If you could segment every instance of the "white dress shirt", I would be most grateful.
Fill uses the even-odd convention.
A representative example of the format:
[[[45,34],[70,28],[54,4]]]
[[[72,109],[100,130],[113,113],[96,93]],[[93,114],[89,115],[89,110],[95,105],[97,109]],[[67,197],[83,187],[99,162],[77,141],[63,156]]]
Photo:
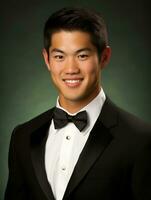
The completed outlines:
[[[55,129],[53,119],[52,121],[49,130],[48,138],[46,143],[45,150],[45,165],[47,177],[52,189],[54,196],[57,200],[62,200],[69,181],[73,172],[75,166],[88,138],[91,131],[101,111],[103,105],[106,98],[103,90],[102,88],[99,94],[98,94],[96,98],[92,100],[89,104],[80,110],[79,112],[85,110],[87,111],[88,119],[88,123],[86,127],[83,131],[80,132],[76,126],[72,123],[71,122],[69,123],[64,127],[60,129]],[[62,109],[71,115],[76,115],[77,113],[72,114],[68,112],[60,106],[58,100],[56,106]]]

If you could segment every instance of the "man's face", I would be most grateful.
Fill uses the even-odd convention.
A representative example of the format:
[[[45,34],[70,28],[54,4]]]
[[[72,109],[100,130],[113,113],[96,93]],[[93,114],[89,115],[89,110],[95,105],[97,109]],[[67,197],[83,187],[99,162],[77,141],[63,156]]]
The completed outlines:
[[[43,52],[44,58],[47,66],[49,70],[53,81],[59,92],[59,100],[61,105],[64,106],[72,103],[86,105],[90,101],[98,94],[100,89],[99,76],[101,69],[106,63],[106,53],[102,53],[101,59],[98,59],[97,51],[94,45],[92,44],[91,39],[89,34],[84,32],[78,31],[60,31],[53,34],[51,40],[51,45],[49,51],[49,56],[45,49]]]

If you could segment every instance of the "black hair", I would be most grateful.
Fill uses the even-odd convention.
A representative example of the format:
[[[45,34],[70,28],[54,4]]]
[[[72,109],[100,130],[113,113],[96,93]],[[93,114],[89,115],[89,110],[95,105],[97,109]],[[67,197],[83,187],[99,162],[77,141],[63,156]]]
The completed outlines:
[[[52,14],[48,19],[45,24],[44,29],[44,47],[49,54],[49,48],[51,45],[51,37],[53,33],[58,32],[62,30],[69,31],[75,31],[77,30],[88,33],[90,34],[92,43],[97,49],[98,55],[100,55],[102,51],[108,44],[108,40],[106,24],[105,24],[104,20],[100,14],[94,11],[88,9],[80,8],[73,8],[67,7],[59,10]]]

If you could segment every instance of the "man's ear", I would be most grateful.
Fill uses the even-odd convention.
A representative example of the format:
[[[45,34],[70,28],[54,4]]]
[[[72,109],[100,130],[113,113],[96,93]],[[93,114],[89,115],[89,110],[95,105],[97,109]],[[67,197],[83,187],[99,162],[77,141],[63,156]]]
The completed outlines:
[[[42,52],[45,63],[49,71],[50,71],[50,68],[49,57],[48,53],[45,48],[41,50],[43,51]]]
[[[109,63],[111,55],[111,50],[110,46],[106,46],[102,52],[101,55],[100,59],[101,69],[102,69]]]

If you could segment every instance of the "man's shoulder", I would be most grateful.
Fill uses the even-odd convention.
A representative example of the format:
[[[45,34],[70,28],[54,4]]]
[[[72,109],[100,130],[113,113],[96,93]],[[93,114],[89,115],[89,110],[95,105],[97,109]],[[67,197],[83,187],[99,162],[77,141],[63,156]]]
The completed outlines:
[[[121,108],[119,108],[118,113],[119,124],[122,124],[125,128],[128,127],[130,129],[135,130],[139,132],[150,132],[151,135],[151,124],[146,121],[140,117],[132,113]]]
[[[23,123],[16,126],[13,131],[13,134],[19,134],[23,133],[22,134],[26,133],[26,135],[29,133],[33,132],[46,124],[51,123],[52,116],[54,108],[54,107],[46,111],[31,119]]]
[[[143,151],[142,149],[146,148],[151,147],[151,125],[140,118],[134,114],[127,111],[113,103],[110,99],[107,99],[106,105],[104,106],[108,107],[104,109],[105,122],[107,125],[107,121],[111,124],[113,124],[113,126],[108,128],[111,134],[116,142],[116,146],[118,146],[122,147],[125,151],[130,152],[134,152],[134,154],[138,152]],[[105,114],[105,112],[109,112]],[[111,123],[111,121],[113,122],[115,123]]]
[[[134,114],[118,106],[109,99],[107,97],[107,103],[109,108],[108,111],[109,112],[108,115],[112,115],[113,118],[116,118],[116,123],[119,128],[123,129],[123,131],[128,132],[140,132],[145,133],[151,135],[151,124],[142,119]]]

